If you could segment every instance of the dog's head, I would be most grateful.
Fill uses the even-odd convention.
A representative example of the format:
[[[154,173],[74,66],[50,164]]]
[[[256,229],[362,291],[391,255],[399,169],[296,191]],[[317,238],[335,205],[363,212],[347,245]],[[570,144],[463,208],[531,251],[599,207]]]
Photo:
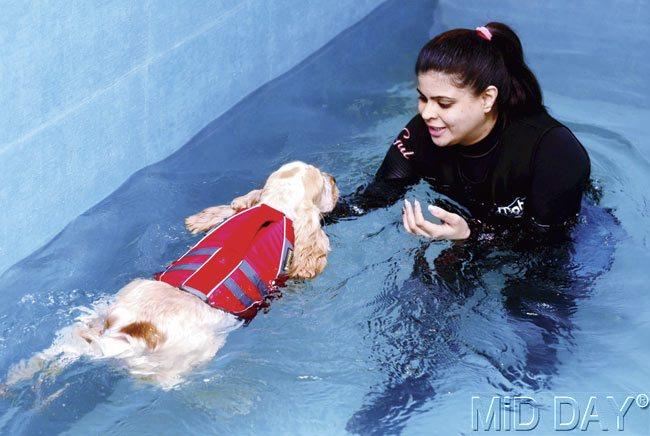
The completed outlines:
[[[293,218],[297,217],[299,211],[316,208],[320,214],[331,212],[339,199],[339,191],[334,178],[330,174],[326,173],[311,165],[299,161],[295,161],[284,165],[270,175],[261,193],[261,200],[277,207],[289,216]]]
[[[294,254],[291,266],[289,268],[289,276],[295,278],[311,278],[322,272],[326,264],[326,256],[330,249],[329,241],[322,229],[320,224],[321,214],[333,211],[339,197],[339,191],[334,178],[329,174],[321,171],[316,167],[302,162],[296,161],[284,165],[269,176],[260,196],[260,200],[280,210],[293,220],[295,237]]]

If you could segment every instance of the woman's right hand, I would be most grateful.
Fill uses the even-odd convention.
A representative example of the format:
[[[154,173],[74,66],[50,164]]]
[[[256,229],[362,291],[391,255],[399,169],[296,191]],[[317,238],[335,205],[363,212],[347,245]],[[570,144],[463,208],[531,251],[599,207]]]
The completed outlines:
[[[442,221],[441,225],[425,220],[422,213],[420,204],[416,199],[413,206],[407,199],[404,199],[403,224],[407,232],[413,234],[423,236],[431,239],[442,240],[460,240],[467,239],[471,234],[468,224],[462,216],[446,211],[438,206],[428,205],[428,209],[431,214]]]

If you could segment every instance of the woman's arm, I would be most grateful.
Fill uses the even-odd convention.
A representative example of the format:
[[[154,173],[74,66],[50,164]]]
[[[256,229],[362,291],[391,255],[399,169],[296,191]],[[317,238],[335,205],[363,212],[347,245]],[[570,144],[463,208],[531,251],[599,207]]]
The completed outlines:
[[[419,115],[415,116],[399,134],[388,150],[383,161],[374,178],[368,185],[359,187],[355,192],[339,199],[337,205],[333,211],[325,217],[325,224],[333,223],[345,218],[360,216],[374,209],[390,206],[402,197],[408,188],[419,180],[419,175],[413,164],[414,151],[419,146],[412,132]]]
[[[590,162],[587,152],[567,127],[557,127],[545,134],[540,143],[533,159],[533,174],[529,198],[527,200],[527,217],[534,225],[544,228],[561,227],[567,225],[576,217],[580,210],[581,198],[587,186],[590,174]]]

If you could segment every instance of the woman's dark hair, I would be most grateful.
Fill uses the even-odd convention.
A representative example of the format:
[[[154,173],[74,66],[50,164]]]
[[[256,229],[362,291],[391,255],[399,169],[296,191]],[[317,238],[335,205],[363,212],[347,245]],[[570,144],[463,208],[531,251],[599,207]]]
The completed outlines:
[[[465,29],[454,29],[440,34],[426,44],[420,51],[415,68],[417,74],[433,71],[442,72],[454,76],[456,85],[463,87],[470,87],[477,96],[492,84],[498,88],[497,110],[508,117],[515,118],[543,110],[542,93],[537,79],[525,63],[520,39],[509,26],[498,22],[492,22],[485,25],[492,35],[491,40],[484,39],[475,30]]]

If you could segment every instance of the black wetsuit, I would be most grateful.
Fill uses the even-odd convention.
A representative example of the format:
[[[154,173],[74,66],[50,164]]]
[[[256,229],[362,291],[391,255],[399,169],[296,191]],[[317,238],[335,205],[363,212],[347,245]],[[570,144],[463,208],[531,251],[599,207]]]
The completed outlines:
[[[435,189],[465,207],[469,213],[457,210],[451,210],[465,216],[474,234],[485,224],[509,227],[525,225],[540,229],[559,227],[571,222],[580,210],[581,198],[589,180],[590,164],[587,152],[570,130],[544,112],[535,115],[504,123],[497,123],[488,136],[474,145],[438,147],[433,143],[426,125],[420,115],[416,115],[400,133],[389,149],[372,183],[342,200],[333,213],[333,219],[354,215],[360,215],[371,209],[390,205],[402,197],[409,186],[423,179],[428,181]]]

